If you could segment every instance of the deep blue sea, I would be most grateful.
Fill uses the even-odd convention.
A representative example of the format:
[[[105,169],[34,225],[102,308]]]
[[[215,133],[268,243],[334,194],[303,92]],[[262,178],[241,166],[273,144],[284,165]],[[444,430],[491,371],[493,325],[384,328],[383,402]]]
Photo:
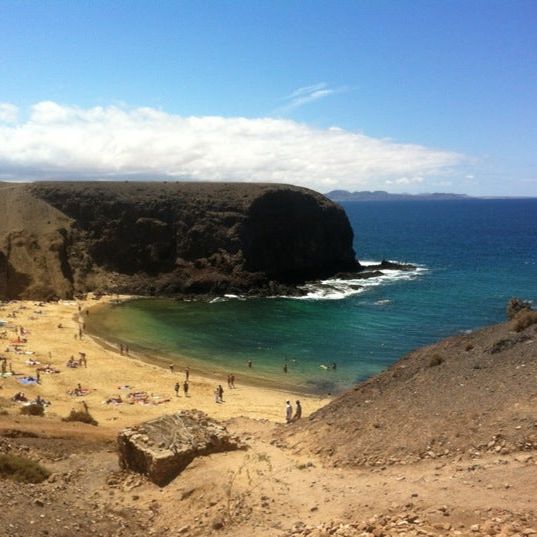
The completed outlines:
[[[447,336],[504,320],[507,299],[517,296],[537,302],[537,200],[492,200],[349,202],[342,204],[355,232],[354,248],[360,261],[379,261],[384,258],[416,264],[420,269],[409,274],[390,272],[386,277],[367,281],[364,288],[354,291],[344,282],[328,282],[328,286],[311,290],[310,297],[301,300],[282,298],[244,300],[237,297],[211,303],[160,300],[138,300],[104,309],[92,319],[91,329],[109,340],[128,342],[133,347],[151,354],[159,354],[219,375],[231,370],[240,378],[248,375],[309,391],[334,392],[379,371],[412,349]],[[337,363],[336,371],[322,366]],[[285,361],[289,372],[282,372]],[[253,368],[245,366],[252,359]]]

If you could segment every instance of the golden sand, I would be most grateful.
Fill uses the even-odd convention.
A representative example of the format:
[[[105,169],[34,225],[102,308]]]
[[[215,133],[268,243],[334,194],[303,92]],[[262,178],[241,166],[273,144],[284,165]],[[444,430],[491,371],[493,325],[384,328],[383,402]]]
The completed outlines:
[[[183,393],[184,369],[189,363],[176,362],[174,374],[168,369],[130,356],[122,356],[118,350],[105,348],[90,336],[85,334],[79,339],[79,329],[89,308],[107,302],[111,298],[105,297],[98,300],[68,301],[41,304],[33,301],[20,301],[5,303],[0,307],[0,319],[8,321],[8,326],[0,326],[0,333],[5,332],[0,341],[0,356],[6,357],[16,375],[0,377],[0,397],[7,399],[22,390],[30,400],[38,395],[51,402],[46,411],[46,415],[67,416],[71,409],[81,410],[84,401],[100,425],[119,428],[164,414],[186,409],[199,409],[216,418],[225,419],[238,416],[284,422],[285,400],[301,399],[304,417],[326,404],[330,399],[310,396],[265,387],[242,385],[239,378],[234,389],[228,389],[226,378],[208,378],[191,367],[188,398]],[[41,383],[36,385],[22,385],[16,378],[23,375],[36,376],[36,368],[50,364],[61,372],[53,374],[41,373]],[[128,403],[128,393],[143,392],[149,395],[150,404]],[[78,361],[81,352],[86,354],[87,367],[70,368],[65,365],[72,355]],[[21,326],[25,328],[27,342],[18,347],[24,354],[13,351]],[[214,390],[219,383],[224,387],[224,403],[215,403]],[[79,396],[68,394],[79,385],[90,390],[87,395]],[[124,403],[118,405],[106,404],[105,400],[120,395]],[[181,384],[180,396],[176,398],[174,386],[177,381]],[[40,365],[27,365],[29,359],[39,361]]]

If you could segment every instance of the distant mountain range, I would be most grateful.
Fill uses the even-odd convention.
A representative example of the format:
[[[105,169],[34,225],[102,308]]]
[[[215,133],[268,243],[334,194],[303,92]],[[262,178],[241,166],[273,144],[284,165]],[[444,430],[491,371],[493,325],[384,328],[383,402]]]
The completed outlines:
[[[472,199],[472,197],[465,194],[441,193],[406,194],[399,194],[389,193],[385,191],[365,191],[351,192],[344,190],[334,190],[324,194],[330,199],[337,202],[342,201],[376,201],[399,200],[445,200]]]

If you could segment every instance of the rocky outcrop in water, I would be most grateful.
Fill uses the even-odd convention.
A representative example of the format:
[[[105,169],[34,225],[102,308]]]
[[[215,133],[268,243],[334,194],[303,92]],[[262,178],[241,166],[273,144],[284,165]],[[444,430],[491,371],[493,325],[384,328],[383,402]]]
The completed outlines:
[[[23,185],[0,184],[0,298],[63,298],[90,291],[113,292],[147,295],[223,294],[227,293],[282,294],[297,293],[296,285],[311,279],[327,277],[339,272],[359,269],[352,246],[353,231],[342,208],[316,192],[287,185],[228,183],[46,182]]]
[[[241,447],[238,439],[231,436],[223,425],[211,419],[201,411],[193,410],[160,417],[121,431],[118,436],[119,463],[122,468],[127,469],[147,475],[153,482],[161,486],[168,484],[197,457],[214,453],[235,450]]]

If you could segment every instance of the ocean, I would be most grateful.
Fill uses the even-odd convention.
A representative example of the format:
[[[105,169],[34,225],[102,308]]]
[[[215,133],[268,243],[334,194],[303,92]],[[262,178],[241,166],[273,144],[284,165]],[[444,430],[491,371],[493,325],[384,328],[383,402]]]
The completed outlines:
[[[103,308],[89,319],[88,330],[108,340],[129,343],[132,348],[149,355],[158,355],[218,376],[233,372],[237,378],[315,393],[335,393],[383,369],[411,350],[445,337],[504,320],[507,300],[514,296],[537,301],[537,199],[483,200],[469,199],[452,201],[342,202],[355,233],[354,245],[358,259],[366,264],[386,259],[415,264],[417,269],[409,273],[390,271],[384,277],[354,282],[364,285],[357,290],[353,282],[332,281],[310,288],[307,298],[244,299],[235,296],[209,302],[180,302],[162,299],[142,299]],[[287,373],[282,369],[287,362]]]

